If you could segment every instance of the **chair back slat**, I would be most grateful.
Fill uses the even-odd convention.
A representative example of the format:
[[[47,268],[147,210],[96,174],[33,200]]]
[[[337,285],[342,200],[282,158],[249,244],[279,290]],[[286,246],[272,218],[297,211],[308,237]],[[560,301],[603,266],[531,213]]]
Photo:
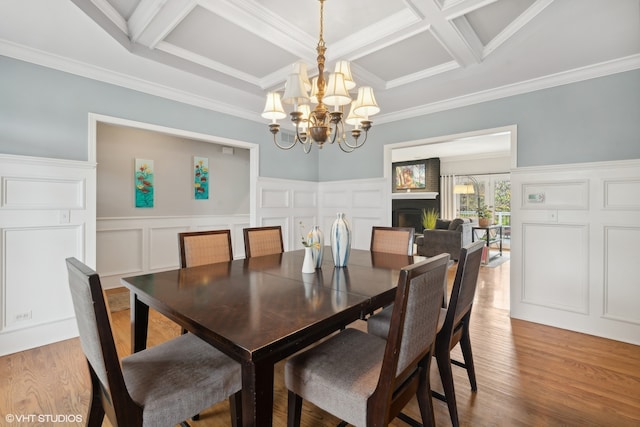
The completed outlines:
[[[271,226],[267,227],[262,227],[244,228],[244,234],[245,250],[246,258],[276,254],[284,252],[281,227],[279,226]]]
[[[222,262],[228,262],[233,260],[233,254],[231,242],[230,230],[214,230],[208,231],[179,233],[180,257],[180,262],[182,268]]]
[[[414,228],[408,227],[376,227],[372,227],[372,234],[370,248],[371,252],[377,252],[409,255],[413,255],[414,232],[415,232]]]

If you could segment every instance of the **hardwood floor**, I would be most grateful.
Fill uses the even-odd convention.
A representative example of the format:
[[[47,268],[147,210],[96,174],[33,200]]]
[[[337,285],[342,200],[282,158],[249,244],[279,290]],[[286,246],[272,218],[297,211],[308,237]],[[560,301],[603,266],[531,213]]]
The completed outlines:
[[[461,424],[467,426],[640,426],[640,347],[509,318],[509,262],[495,268],[482,267],[472,318],[472,342],[479,391],[472,393],[464,369],[453,367]],[[89,399],[89,380],[85,362],[77,338],[0,358],[0,426],[74,425],[74,423],[37,423],[34,417],[27,423],[7,422],[7,415],[48,415],[69,418],[77,414],[85,418]],[[274,426],[286,426],[286,393],[283,383],[283,361],[276,368]],[[121,356],[129,353],[129,310],[112,313],[116,343]],[[152,343],[160,342],[180,333],[178,326],[152,311],[149,336]],[[228,406],[225,401],[202,413],[200,421],[190,422],[192,426],[225,426],[229,424]],[[339,420],[305,402],[302,418],[302,426],[335,426]],[[451,426],[446,404],[434,399],[437,425]],[[440,390],[436,362],[432,366],[432,387]],[[410,403],[405,412],[414,417],[419,417],[416,401]],[[395,419],[393,426],[407,425]],[[459,350],[455,348],[454,355],[461,358]],[[111,426],[106,418],[103,426]]]

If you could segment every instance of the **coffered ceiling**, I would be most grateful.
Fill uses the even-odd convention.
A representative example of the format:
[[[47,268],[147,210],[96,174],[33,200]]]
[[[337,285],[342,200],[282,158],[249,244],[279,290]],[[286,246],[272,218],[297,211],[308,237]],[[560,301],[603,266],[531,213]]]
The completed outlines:
[[[372,120],[381,123],[640,67],[640,1],[632,0],[326,0],[325,7],[324,38],[327,45],[327,69],[332,69],[337,59],[350,60],[357,85],[373,86],[382,112]],[[313,0],[5,0],[0,3],[0,55],[10,56],[259,121],[267,90],[281,89],[292,64],[300,59],[307,63],[310,75],[317,73],[315,49],[319,30],[319,1]]]

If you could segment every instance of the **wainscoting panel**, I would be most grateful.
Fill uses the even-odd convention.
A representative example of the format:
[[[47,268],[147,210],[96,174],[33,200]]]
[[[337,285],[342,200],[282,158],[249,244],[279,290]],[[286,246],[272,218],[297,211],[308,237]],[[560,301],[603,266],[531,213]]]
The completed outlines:
[[[249,214],[244,215],[220,215],[210,216],[174,217],[98,218],[97,223],[97,271],[101,276],[102,285],[106,289],[122,286],[119,280],[123,277],[179,268],[179,252],[178,233],[185,231],[197,231],[219,229],[230,229],[232,233],[232,241],[234,258],[243,258],[244,248],[242,229],[248,226]]]
[[[631,210],[640,210],[640,179],[634,179],[618,180],[605,180],[604,183],[604,208],[607,209],[618,210],[622,209]]]
[[[352,248],[369,250],[370,246],[371,229],[373,225],[382,226],[391,226],[391,196],[389,183],[383,178],[375,178],[373,179],[343,181],[323,182],[319,184],[319,192],[321,196],[321,202],[319,208],[320,216],[324,229],[328,231],[335,220],[337,212],[343,212],[352,229]],[[329,244],[328,238],[325,244]]]
[[[640,160],[623,161],[513,169],[511,176],[512,200],[511,281],[511,316],[517,318],[640,345],[640,284],[637,273],[638,258],[640,194]]]
[[[337,189],[339,190],[332,189],[331,191],[322,191],[322,206],[326,208],[339,208],[345,206],[351,205],[351,193],[346,189]]]
[[[85,184],[83,179],[67,180],[52,178],[47,179],[43,178],[3,177],[2,182],[3,194],[2,203],[3,207],[13,209],[57,209],[61,208],[70,209],[83,209]]]
[[[287,208],[290,206],[289,202],[290,196],[290,192],[285,189],[268,189],[264,188],[260,193],[261,194],[260,201],[260,206],[263,208]]]
[[[182,226],[167,226],[163,227],[149,228],[149,242],[148,246],[149,250],[149,264],[146,268],[150,271],[160,271],[179,267],[179,244],[178,233],[189,231],[188,227]]]
[[[588,197],[589,193],[588,181],[583,180],[579,181],[550,182],[542,183],[527,183],[523,185],[522,209],[588,209],[589,201]]]
[[[640,227],[628,227],[606,226],[605,231],[605,284],[604,317],[614,320],[628,322],[640,325],[640,309],[638,305],[640,301],[640,280],[638,276],[638,242],[640,242]]]
[[[260,197],[256,204],[256,223],[251,226],[274,226],[278,225],[282,227],[284,250],[288,251],[302,248],[301,241],[300,222],[302,221],[307,231],[314,225],[321,225],[322,232],[326,231],[318,221],[318,200],[319,196],[318,183],[314,182],[260,177],[257,182],[257,194],[262,194],[276,192],[287,196],[288,200],[283,200],[279,205],[271,204],[267,205],[261,202]]]
[[[315,184],[312,190],[294,190],[293,195],[293,208],[306,208],[317,209],[317,200],[318,198],[317,191],[315,191]]]
[[[5,155],[0,156],[0,355],[8,354],[77,336],[77,327],[71,302],[65,258],[75,257],[91,266],[95,266],[95,192],[88,191],[95,188],[95,163]]]
[[[84,231],[82,226],[58,226],[56,227],[38,227],[22,229],[11,229],[3,231],[3,241],[8,250],[4,257],[5,286],[4,291],[4,317],[3,328],[27,327],[51,321],[73,318],[74,313],[67,281],[52,280],[52,277],[66,277],[66,264],[60,260],[69,257],[82,258],[83,249]],[[52,257],[51,253],[59,253],[61,257]]]
[[[522,302],[586,314],[588,310],[588,278],[589,274],[588,255],[588,226],[575,226],[540,224],[523,224],[523,239],[525,243],[523,253],[523,273]],[[572,265],[571,269],[564,268],[565,265]]]
[[[143,263],[144,255],[143,257],[144,244],[143,242],[144,232],[143,228],[123,229],[98,229],[97,234],[97,250],[98,254],[96,270],[103,277],[118,275],[131,275],[143,272],[145,268]]]

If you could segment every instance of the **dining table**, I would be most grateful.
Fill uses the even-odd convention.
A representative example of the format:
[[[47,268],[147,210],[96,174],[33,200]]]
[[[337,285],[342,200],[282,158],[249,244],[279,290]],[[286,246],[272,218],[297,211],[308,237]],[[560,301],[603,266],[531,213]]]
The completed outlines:
[[[242,380],[242,418],[244,426],[272,426],[274,387],[274,368],[276,363],[374,311],[393,302],[400,269],[425,258],[419,256],[397,255],[352,249],[346,267],[335,267],[330,253],[325,252],[322,265],[312,273],[301,273],[305,250],[297,250],[276,254],[121,278],[121,283],[131,291],[131,343],[133,352],[144,350],[147,339],[149,308],[157,311],[240,363]]]

